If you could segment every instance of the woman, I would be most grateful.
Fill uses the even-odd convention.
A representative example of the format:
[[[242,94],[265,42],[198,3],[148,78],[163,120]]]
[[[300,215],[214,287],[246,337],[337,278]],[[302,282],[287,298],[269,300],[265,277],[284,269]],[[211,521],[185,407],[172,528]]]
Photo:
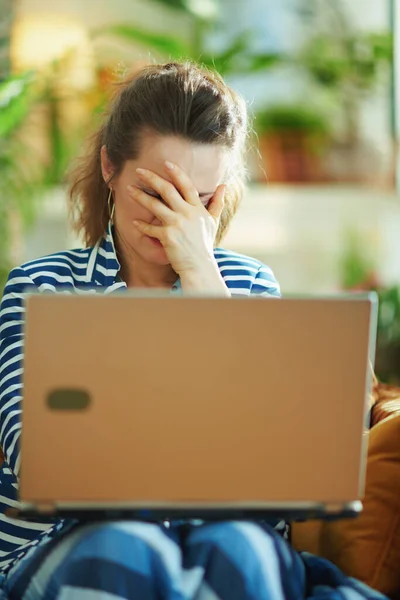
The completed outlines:
[[[76,227],[86,240],[86,249],[63,252],[28,263],[12,271],[3,295],[0,314],[0,442],[6,458],[1,471],[1,508],[17,505],[23,345],[24,295],[28,290],[53,291],[59,290],[112,292],[125,287],[168,288],[173,294],[187,291],[212,292],[223,296],[244,295],[279,296],[279,287],[270,269],[252,258],[216,248],[237,209],[243,186],[247,122],[244,102],[218,76],[187,63],[148,66],[122,85],[104,122],[96,134],[89,149],[72,174],[70,197]],[[122,598],[154,599],[243,600],[326,598],[327,571],[331,593],[346,598],[381,598],[356,582],[351,582],[322,560],[316,565],[293,551],[281,534],[280,528],[252,523],[223,523],[210,525],[174,524],[170,526],[131,522],[83,525],[60,521],[50,524],[14,521],[2,516],[0,520],[0,563],[4,598],[106,600]]]

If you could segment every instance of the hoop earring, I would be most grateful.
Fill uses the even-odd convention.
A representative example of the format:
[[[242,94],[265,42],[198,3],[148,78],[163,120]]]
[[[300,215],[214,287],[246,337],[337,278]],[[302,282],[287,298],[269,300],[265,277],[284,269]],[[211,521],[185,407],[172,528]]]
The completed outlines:
[[[113,200],[112,193],[112,187],[110,187],[107,201],[109,215],[109,219],[113,224],[113,220],[115,209],[115,204]],[[111,207],[111,203],[112,201],[112,205]]]

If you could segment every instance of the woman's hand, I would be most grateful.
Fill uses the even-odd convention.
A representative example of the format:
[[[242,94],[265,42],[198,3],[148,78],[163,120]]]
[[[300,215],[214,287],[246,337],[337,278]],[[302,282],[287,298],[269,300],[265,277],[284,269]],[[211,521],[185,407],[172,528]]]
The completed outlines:
[[[158,239],[162,244],[173,269],[180,277],[183,289],[224,292],[227,296],[229,293],[221,276],[213,254],[215,236],[224,204],[225,185],[219,185],[207,207],[202,202],[196,189],[187,174],[176,165],[166,162],[166,166],[171,182],[164,179],[151,171],[140,169],[136,171],[137,175],[158,197],[153,196],[134,186],[128,186],[129,194],[142,206],[148,210],[161,221],[161,226],[134,220],[134,225],[144,234]]]

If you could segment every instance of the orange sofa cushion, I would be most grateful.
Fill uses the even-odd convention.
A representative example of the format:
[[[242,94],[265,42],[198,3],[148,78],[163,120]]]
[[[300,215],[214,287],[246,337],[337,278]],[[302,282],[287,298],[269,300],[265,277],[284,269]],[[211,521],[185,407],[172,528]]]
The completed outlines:
[[[366,490],[363,502],[364,510],[358,518],[354,519],[323,523],[320,533],[319,546],[319,554],[335,563],[338,567],[350,576],[357,578],[390,597],[400,597],[400,415],[396,414],[380,422],[370,431],[366,481]]]
[[[303,550],[323,556],[333,562],[346,573],[361,580],[392,598],[400,599],[400,390],[378,382],[374,377],[373,392],[371,398],[372,411],[371,420],[372,428],[369,434],[365,496],[363,513],[356,519],[332,522],[314,521],[292,524],[292,543],[299,551]]]
[[[371,419],[371,427],[382,421],[386,418],[400,413],[400,389],[383,383],[375,383],[373,390],[373,405]]]

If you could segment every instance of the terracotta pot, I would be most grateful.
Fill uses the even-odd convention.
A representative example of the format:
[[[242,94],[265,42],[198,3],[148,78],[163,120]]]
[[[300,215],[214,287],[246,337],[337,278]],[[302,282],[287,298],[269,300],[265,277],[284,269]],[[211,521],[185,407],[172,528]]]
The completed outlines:
[[[315,136],[311,136],[305,132],[292,132],[289,131],[280,133],[273,133],[259,137],[259,147],[262,158],[260,172],[260,179],[272,182],[289,182],[293,183],[298,182],[323,181],[324,177],[321,158],[321,152],[317,151],[323,149],[323,142]]]

